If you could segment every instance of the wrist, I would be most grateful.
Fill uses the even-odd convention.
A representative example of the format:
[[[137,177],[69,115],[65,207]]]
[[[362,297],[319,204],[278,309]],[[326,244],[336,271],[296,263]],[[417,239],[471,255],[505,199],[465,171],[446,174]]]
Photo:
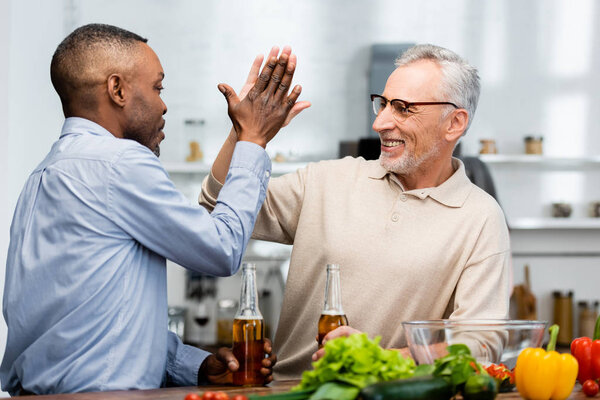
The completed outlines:
[[[246,141],[257,144],[258,145],[264,148],[266,148],[266,144],[267,144],[266,140],[253,137],[244,136],[240,135],[238,138],[238,141]]]
[[[215,356],[211,354],[204,359],[199,368],[198,373],[197,383],[199,387],[200,386],[204,385],[209,382],[208,381],[208,377],[207,372],[209,360],[211,357],[215,357]]]

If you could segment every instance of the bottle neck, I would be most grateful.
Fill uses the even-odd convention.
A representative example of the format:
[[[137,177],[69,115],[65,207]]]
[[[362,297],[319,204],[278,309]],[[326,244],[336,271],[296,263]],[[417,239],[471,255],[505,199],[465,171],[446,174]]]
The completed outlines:
[[[327,278],[325,290],[325,300],[323,310],[323,314],[334,315],[343,315],[344,313],[342,306],[341,294],[340,275],[339,266],[331,264],[327,266]]]
[[[258,294],[256,282],[256,277],[255,266],[252,264],[242,264],[242,282],[240,298],[240,305],[237,313],[235,317],[237,319],[261,319],[263,318],[258,305]]]

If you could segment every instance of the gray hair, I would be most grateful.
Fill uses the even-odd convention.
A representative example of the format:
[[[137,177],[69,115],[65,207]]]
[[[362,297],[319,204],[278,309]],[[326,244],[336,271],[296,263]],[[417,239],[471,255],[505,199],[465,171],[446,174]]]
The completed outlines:
[[[443,75],[441,86],[442,94],[445,98],[440,100],[452,102],[468,111],[469,119],[468,124],[463,136],[471,125],[477,106],[480,92],[480,80],[477,69],[468,63],[455,53],[445,48],[429,44],[421,44],[410,48],[403,53],[395,62],[396,67],[405,66],[414,62],[422,60],[429,60],[437,63],[441,67]],[[449,110],[444,117],[451,111]]]

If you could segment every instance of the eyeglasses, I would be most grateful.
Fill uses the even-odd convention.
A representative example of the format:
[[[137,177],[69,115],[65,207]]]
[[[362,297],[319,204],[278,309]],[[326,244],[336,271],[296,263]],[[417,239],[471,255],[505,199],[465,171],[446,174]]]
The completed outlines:
[[[451,105],[458,109],[459,108],[456,104],[449,102],[408,102],[404,100],[399,99],[395,99],[389,100],[383,96],[375,94],[371,94],[370,96],[372,103],[374,113],[377,115],[386,108],[387,104],[391,104],[392,108],[393,115],[400,117],[405,117],[413,112],[409,109],[413,106],[422,105]]]

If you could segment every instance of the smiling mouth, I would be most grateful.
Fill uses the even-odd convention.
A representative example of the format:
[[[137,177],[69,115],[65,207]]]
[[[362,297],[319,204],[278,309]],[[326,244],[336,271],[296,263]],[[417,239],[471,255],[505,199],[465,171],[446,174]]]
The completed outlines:
[[[390,147],[388,148],[395,147],[406,144],[404,140],[381,140],[381,145],[384,147]]]

